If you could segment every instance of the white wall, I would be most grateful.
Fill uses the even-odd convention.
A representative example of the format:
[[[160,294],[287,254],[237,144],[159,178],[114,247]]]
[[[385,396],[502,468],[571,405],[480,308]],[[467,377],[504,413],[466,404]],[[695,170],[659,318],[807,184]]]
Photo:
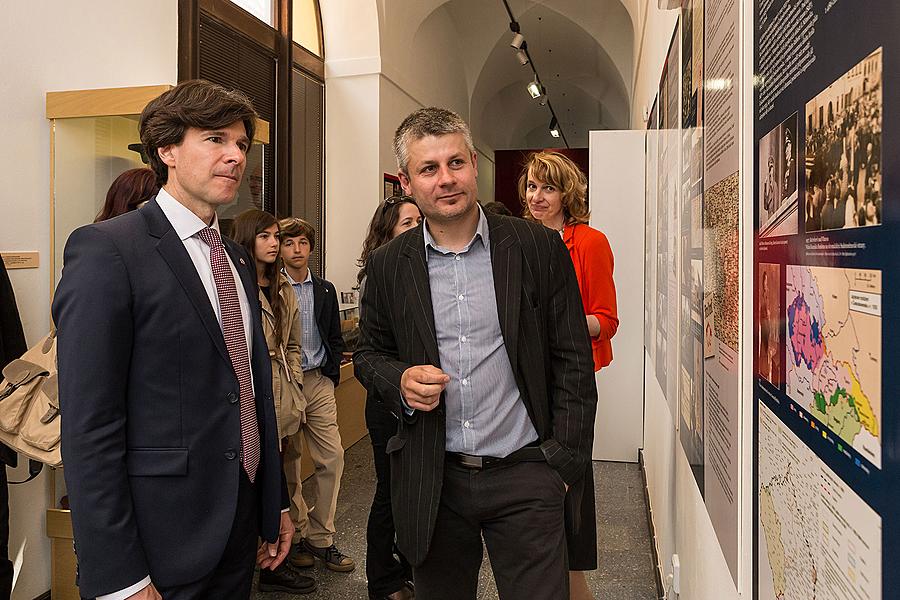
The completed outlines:
[[[657,8],[655,0],[638,0],[643,6],[641,19],[637,24],[638,29],[635,34],[635,38],[638,42],[635,47],[636,57],[635,76],[632,95],[633,99],[631,124],[634,129],[643,129],[646,125],[643,119],[643,109],[650,109],[657,93],[663,66],[671,37],[678,18],[678,10],[662,11]]]
[[[590,131],[590,186],[591,226],[606,234],[614,255],[614,277],[620,325],[612,342],[614,359],[611,364],[597,373],[598,403],[594,437],[593,460],[636,462],[642,442],[643,408],[642,396],[644,295],[642,286],[634,284],[643,280],[644,225],[644,211],[645,136],[643,131]]]
[[[36,342],[49,328],[50,276],[49,123],[45,117],[45,91],[175,83],[177,62],[177,0],[92,0],[88,9],[83,3],[37,0],[4,3],[0,31],[6,77],[0,78],[0,107],[7,143],[0,145],[0,190],[0,251],[39,250],[41,268],[10,272],[29,345]],[[30,600],[50,588],[49,542],[46,537],[44,515],[48,504],[50,479],[45,473],[28,485],[11,487],[11,528],[10,553],[13,560],[20,558],[13,600]],[[25,466],[8,472],[12,480],[24,479],[28,461]]]
[[[371,213],[382,194],[382,174],[379,168],[379,116],[380,104],[379,75],[381,68],[379,33],[379,16],[375,0],[349,0],[320,3],[326,59],[325,70],[326,91],[325,96],[325,274],[341,292],[349,290],[356,284],[356,263]]]
[[[675,430],[675,421],[653,371],[653,365],[645,354],[644,386],[645,390],[644,459],[656,537],[655,541],[664,577],[671,572],[671,556],[677,552],[681,565],[680,598],[687,600],[726,600],[752,597],[751,527],[752,495],[752,404],[748,400],[742,404],[740,450],[743,464],[748,466],[740,476],[741,527],[743,531],[743,545],[739,552],[742,568],[737,587],[733,581],[702,499]],[[679,11],[660,11],[655,0],[636,0],[638,21],[635,80],[631,123],[634,129],[644,129],[643,111],[650,108],[656,95],[668,47]],[[753,168],[750,152],[745,151],[752,137],[752,97],[746,74],[752,72],[752,48],[748,41],[743,44],[743,53],[742,144],[742,186],[746,190],[746,179]],[[750,273],[752,256],[751,236],[743,234],[743,225],[753,220],[748,202],[741,202],[745,209],[741,217],[743,241],[744,272]],[[741,3],[743,10],[742,39],[752,40],[752,3]],[[752,299],[741,295],[744,322],[752,313],[749,303]],[[742,398],[750,398],[749,377],[742,377]],[[741,336],[744,348],[752,346],[747,332],[752,328],[744,326]],[[749,372],[750,352],[744,352],[743,373]]]
[[[325,142],[326,246],[326,276],[342,292],[356,286],[356,264],[370,219],[383,195],[383,173],[397,174],[397,167],[391,146],[394,132],[405,116],[419,108],[432,105],[449,107],[468,119],[468,87],[462,68],[449,71],[433,68],[437,62],[446,61],[452,64],[452,58],[459,50],[449,16],[439,10],[412,42],[413,50],[408,45],[409,35],[401,30],[397,17],[379,8],[374,0],[348,0],[321,3],[326,62],[326,135]],[[477,143],[480,198],[493,199],[494,176],[493,150]]]

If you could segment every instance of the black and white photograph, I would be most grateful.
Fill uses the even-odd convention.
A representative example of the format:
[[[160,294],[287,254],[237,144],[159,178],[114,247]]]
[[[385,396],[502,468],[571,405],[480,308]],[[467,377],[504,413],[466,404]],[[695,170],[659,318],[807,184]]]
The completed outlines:
[[[759,263],[759,269],[760,283],[759,287],[758,344],[758,357],[757,366],[759,376],[765,379],[778,388],[782,383],[780,352],[781,304],[779,264]]]
[[[806,104],[806,157],[805,164],[807,179],[804,208],[804,227],[806,232],[878,225],[882,224],[882,117],[883,113],[882,52],[880,47],[865,58]]]
[[[760,237],[770,237],[794,234],[798,232],[798,158],[797,142],[798,114],[795,113],[776,127],[760,140],[759,148],[760,156],[760,201],[759,205]]]

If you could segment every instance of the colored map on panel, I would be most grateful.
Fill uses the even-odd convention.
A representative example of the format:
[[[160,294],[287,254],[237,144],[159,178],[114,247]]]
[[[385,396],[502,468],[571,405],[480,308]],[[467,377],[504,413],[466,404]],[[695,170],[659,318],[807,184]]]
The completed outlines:
[[[761,402],[759,406],[759,525],[758,530],[759,600],[881,600],[882,521],[880,517]]]
[[[789,396],[876,466],[881,469],[881,387],[882,349],[881,316],[882,283],[881,271],[788,265],[786,279],[786,391]]]

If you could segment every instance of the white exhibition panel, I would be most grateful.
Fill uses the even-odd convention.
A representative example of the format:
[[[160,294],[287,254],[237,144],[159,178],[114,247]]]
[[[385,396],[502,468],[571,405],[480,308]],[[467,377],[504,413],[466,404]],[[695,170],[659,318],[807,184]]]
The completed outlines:
[[[612,341],[614,361],[597,374],[598,402],[593,451],[593,460],[636,462],[643,437],[643,338],[644,300],[643,280],[644,256],[645,131],[640,130],[592,131],[590,135],[590,170],[589,193],[591,213],[590,225],[607,235],[614,257],[614,277],[618,307],[619,327]]]

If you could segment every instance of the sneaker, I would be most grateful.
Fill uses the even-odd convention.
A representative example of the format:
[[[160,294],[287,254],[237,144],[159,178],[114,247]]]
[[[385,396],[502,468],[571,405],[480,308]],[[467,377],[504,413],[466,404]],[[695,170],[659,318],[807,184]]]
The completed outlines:
[[[301,568],[306,568],[313,567],[315,563],[314,556],[305,549],[305,539],[301,539],[301,541],[293,544],[288,559],[293,566]]]
[[[353,559],[345,555],[338,550],[334,544],[328,547],[320,548],[312,545],[309,541],[304,539],[302,543],[306,551],[323,561],[326,567],[332,571],[341,572],[349,572],[354,570],[356,565]]]
[[[298,573],[289,568],[286,564],[282,564],[273,571],[268,569],[260,569],[258,590],[261,592],[284,592],[294,594],[308,594],[314,592],[317,587],[316,581],[312,578]]]

